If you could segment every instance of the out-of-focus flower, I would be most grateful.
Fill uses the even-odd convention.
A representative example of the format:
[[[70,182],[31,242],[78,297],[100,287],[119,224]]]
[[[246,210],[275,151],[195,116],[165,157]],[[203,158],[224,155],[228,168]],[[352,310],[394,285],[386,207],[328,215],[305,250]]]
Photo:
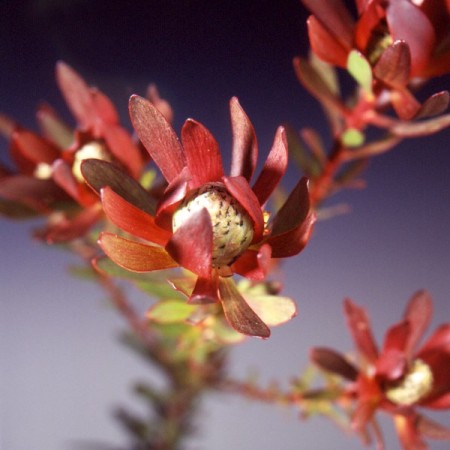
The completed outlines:
[[[102,215],[102,210],[97,197],[86,185],[80,171],[81,161],[87,158],[97,158],[106,160],[122,166],[130,175],[136,178],[140,177],[148,156],[135,141],[127,130],[120,125],[117,111],[109,98],[98,89],[87,85],[80,75],[64,62],[58,62],[56,68],[56,81],[76,122],[76,127],[73,131],[49,105],[41,105],[37,112],[37,119],[42,131],[41,135],[26,129],[4,116],[0,117],[1,131],[11,142],[10,149],[11,157],[18,169],[18,173],[4,173],[0,182],[0,196],[11,201],[20,202],[40,213],[52,213],[46,228],[36,234],[50,242],[68,240],[84,234]],[[148,92],[168,113],[172,114],[170,105],[159,97],[157,90],[154,86]],[[82,207],[77,209],[70,198]]]
[[[315,218],[310,208],[306,178],[300,181],[269,225],[264,206],[285,172],[287,164],[287,147],[284,128],[279,127],[272,148],[258,178],[250,185],[257,159],[257,143],[253,126],[235,97],[230,103],[233,138],[231,173],[225,176],[218,143],[203,125],[191,118],[186,121],[181,132],[181,144],[167,120],[149,101],[133,95],[130,101],[131,119],[139,137],[167,181],[168,186],[158,205],[152,205],[146,194],[138,184],[106,162],[95,160],[83,161],[82,172],[89,184],[100,193],[105,213],[113,223],[126,232],[146,242],[135,241],[107,232],[101,234],[99,244],[108,256],[119,265],[131,271],[144,272],[181,266],[194,273],[198,278],[188,300],[192,303],[210,303],[221,302],[227,320],[238,331],[244,334],[268,337],[271,331],[249,306],[237,289],[231,275],[235,273],[258,281],[265,277],[271,258],[280,258],[295,255],[303,249],[309,238]]]
[[[357,49],[371,66],[376,84],[375,90],[379,92],[383,90],[390,93],[390,100],[398,115],[403,119],[410,119],[420,112],[421,106],[411,93],[408,87],[410,81],[426,79],[450,72],[450,4],[449,0],[425,0],[420,2],[408,0],[360,0],[355,2],[359,16],[355,21],[342,1],[313,0],[301,0],[312,13],[308,20],[308,28],[311,47],[314,53],[321,59],[336,66],[346,68],[348,64],[350,52]]]
[[[382,410],[392,415],[400,441],[405,449],[426,449],[423,438],[450,439],[450,429],[435,422],[419,412],[417,408],[450,409],[450,324],[441,325],[421,347],[417,346],[430,322],[432,310],[432,299],[426,291],[419,291],[411,299],[405,311],[403,320],[389,328],[385,336],[383,347],[379,350],[373,336],[368,316],[363,309],[347,299],[344,304],[345,317],[358,352],[360,365],[358,367],[340,354],[328,348],[316,348],[312,350],[312,360],[323,369],[333,372],[350,381],[347,393],[356,399],[356,407],[352,420],[354,428],[363,432],[368,425],[374,425],[374,415],[377,410]],[[376,431],[375,435],[381,438]]]

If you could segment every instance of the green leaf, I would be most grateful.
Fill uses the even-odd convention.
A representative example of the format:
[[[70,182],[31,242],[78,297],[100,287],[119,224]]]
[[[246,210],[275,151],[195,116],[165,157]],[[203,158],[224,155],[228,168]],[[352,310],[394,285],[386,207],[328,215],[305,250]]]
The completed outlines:
[[[168,300],[157,303],[145,313],[147,318],[158,323],[164,324],[182,322],[188,319],[196,310],[197,306],[189,304],[175,300]]]
[[[347,61],[347,70],[362,88],[368,93],[372,93],[372,69],[369,62],[365,58],[360,52],[356,50],[352,50],[349,54]]]
[[[358,147],[362,145],[364,143],[365,139],[365,135],[361,132],[359,130],[352,128],[348,128],[342,135],[341,140],[344,146],[349,147]]]
[[[297,309],[294,301],[287,297],[269,295],[253,296],[244,294],[245,299],[250,307],[266,325],[271,326],[279,325],[288,321],[297,315]]]

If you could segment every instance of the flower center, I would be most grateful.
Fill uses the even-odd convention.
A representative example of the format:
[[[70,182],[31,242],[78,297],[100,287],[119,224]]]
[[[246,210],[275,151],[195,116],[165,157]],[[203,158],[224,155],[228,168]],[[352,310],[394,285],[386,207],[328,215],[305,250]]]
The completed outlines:
[[[230,195],[222,183],[209,183],[192,192],[182,203],[173,216],[172,223],[174,232],[181,226],[195,213],[203,209],[207,210],[211,219],[213,235],[213,242],[212,259],[213,267],[219,267],[229,265],[248,248],[253,238],[253,224],[250,218],[242,206],[238,203],[236,199]]]
[[[51,179],[52,175],[52,167],[51,165],[46,163],[41,162],[39,163],[38,163],[35,169],[33,174],[35,178],[37,178],[41,180],[47,180]]]
[[[74,157],[74,161],[72,167],[72,172],[77,181],[84,182],[84,179],[81,172],[81,164],[83,160],[92,158],[106,161],[111,162],[111,157],[104,143],[100,141],[93,141],[84,145],[75,153]]]
[[[433,383],[433,375],[429,366],[421,360],[419,359],[413,361],[409,370],[401,380],[390,387],[386,391],[386,395],[389,400],[398,405],[408,406],[417,402],[427,395],[431,391]]]

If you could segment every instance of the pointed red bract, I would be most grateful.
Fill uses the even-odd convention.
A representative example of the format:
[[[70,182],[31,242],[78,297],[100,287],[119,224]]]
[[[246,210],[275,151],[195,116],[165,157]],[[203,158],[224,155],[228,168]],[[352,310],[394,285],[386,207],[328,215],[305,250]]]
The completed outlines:
[[[432,302],[430,294],[425,291],[419,291],[410,300],[405,311],[404,318],[406,320],[410,323],[410,333],[405,348],[405,353],[410,356],[415,349],[418,343],[423,336],[431,320],[432,312]]]
[[[258,148],[256,136],[252,123],[242,108],[237,98],[233,97],[230,102],[230,110],[233,135],[232,160],[230,174],[232,176],[242,176],[250,181],[255,169],[258,155]]]
[[[341,67],[346,67],[349,48],[337,40],[334,34],[327,29],[315,16],[310,16],[307,21],[309,39],[312,51],[322,60],[328,63]]]
[[[304,248],[310,237],[312,231],[312,227],[315,222],[315,214],[311,211],[310,207],[308,187],[306,178],[302,178],[291,193],[282,207],[277,213],[273,220],[272,229],[272,233],[268,241],[272,248],[272,256],[277,258],[291,256],[297,254]]]
[[[189,118],[183,126],[181,133],[181,138],[183,146],[190,177],[190,187],[193,189],[209,182],[219,181],[224,174],[223,172],[222,161],[219,146],[210,132],[201,124]]]
[[[160,112],[147,100],[134,94],[130,99],[129,107],[131,120],[139,138],[157,165],[168,182],[171,182],[182,170],[186,166],[186,161],[183,149],[176,135],[171,126]]]
[[[209,214],[206,209],[202,209],[196,213],[193,213],[191,217],[182,224],[173,234],[166,247],[171,256],[182,266],[193,272],[201,277],[206,279],[211,277],[212,263],[213,239],[211,220]]]
[[[378,351],[372,332],[368,316],[364,309],[361,308],[354,304],[350,299],[346,299],[344,303],[344,311],[348,326],[352,335],[354,341],[360,353],[370,362],[375,362],[378,356]]]
[[[170,256],[164,248],[156,246],[151,246],[128,240],[111,233],[104,232],[100,234],[98,243],[108,257],[121,267],[134,272],[147,272],[172,268],[177,267],[178,263]]]
[[[236,199],[246,211],[252,220],[254,225],[254,233],[252,242],[258,242],[262,236],[264,228],[264,222],[261,207],[256,196],[248,184],[244,177],[238,176],[240,177],[223,177],[224,184],[232,196],[236,198]]]
[[[109,219],[118,227],[131,234],[162,246],[165,246],[169,240],[171,235],[167,230],[162,229],[156,225],[153,217],[140,209],[134,206],[125,200],[119,195],[114,192],[110,187],[106,187],[101,190],[101,196],[103,208]]]
[[[353,32],[354,22],[347,9],[343,1],[339,0],[334,0],[331,2],[328,0],[302,0],[302,2],[324,25],[328,30],[334,34],[342,47],[350,50],[353,43]]]
[[[78,123],[84,130],[95,126],[95,109],[90,91],[88,86],[85,82],[69,65],[62,61],[58,61],[56,68],[56,80],[67,104]]]
[[[275,136],[274,142],[262,170],[255,183],[252,189],[259,201],[260,205],[264,205],[286,172],[288,159],[288,150],[286,134],[283,127],[279,127]]]

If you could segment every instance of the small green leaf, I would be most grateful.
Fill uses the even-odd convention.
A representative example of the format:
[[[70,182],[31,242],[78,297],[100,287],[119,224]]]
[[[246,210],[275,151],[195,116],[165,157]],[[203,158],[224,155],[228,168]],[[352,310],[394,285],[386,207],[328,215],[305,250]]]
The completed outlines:
[[[372,69],[369,62],[365,58],[360,52],[356,50],[352,50],[349,54],[347,61],[347,70],[362,88],[368,93],[372,93]]]
[[[348,128],[343,134],[341,138],[341,140],[344,146],[349,147],[357,147],[361,146],[364,142],[365,138],[364,134],[358,130],[353,128]]]
[[[294,301],[287,297],[268,295],[263,295],[253,296],[244,294],[245,299],[250,307],[260,318],[266,325],[273,326],[279,325],[288,321],[297,315],[297,309]]]
[[[149,319],[158,323],[164,324],[182,322],[186,320],[194,313],[197,306],[174,300],[170,300],[166,301],[163,301],[156,304],[150,309],[147,311],[146,316]]]

